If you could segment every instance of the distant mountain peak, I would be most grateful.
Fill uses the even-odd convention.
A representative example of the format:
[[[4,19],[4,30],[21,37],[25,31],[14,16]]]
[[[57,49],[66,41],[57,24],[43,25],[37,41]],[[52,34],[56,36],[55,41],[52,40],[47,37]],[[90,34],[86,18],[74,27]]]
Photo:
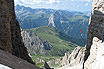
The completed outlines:
[[[53,12],[49,18],[49,21],[48,26],[51,26],[56,27],[62,24],[64,21],[68,21],[68,20],[61,12],[56,10],[54,13]]]
[[[54,13],[54,14],[58,14],[61,15],[61,11],[60,13],[57,9]]]

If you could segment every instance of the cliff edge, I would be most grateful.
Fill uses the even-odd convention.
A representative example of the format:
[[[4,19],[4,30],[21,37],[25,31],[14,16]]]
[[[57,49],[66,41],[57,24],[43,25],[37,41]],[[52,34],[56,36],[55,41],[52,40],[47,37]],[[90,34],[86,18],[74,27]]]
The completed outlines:
[[[87,41],[85,53],[84,62],[85,62],[84,65],[84,69],[104,69],[104,65],[103,67],[104,61],[103,63],[104,57],[104,0],[93,0],[92,11],[91,20],[90,18],[89,27],[87,38]]]
[[[28,61],[29,62],[33,64],[34,64],[34,63],[30,57],[29,57],[26,47],[25,47],[23,42],[22,39],[21,35],[20,26],[17,20],[16,19],[14,7],[14,0],[0,0],[0,49],[12,54],[18,57]]]

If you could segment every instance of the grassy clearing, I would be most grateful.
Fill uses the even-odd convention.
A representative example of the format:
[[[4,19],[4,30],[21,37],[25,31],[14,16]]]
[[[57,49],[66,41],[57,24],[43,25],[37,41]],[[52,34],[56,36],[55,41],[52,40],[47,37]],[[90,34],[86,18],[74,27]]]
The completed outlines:
[[[63,33],[59,30],[57,28],[51,27],[37,27],[39,28],[28,29],[26,30],[27,32],[32,31],[35,33],[41,38],[49,42],[53,47],[50,52],[50,55],[55,56],[55,55],[58,56],[59,55],[60,56],[64,56],[64,53],[70,51],[68,52],[72,52],[73,49],[78,46],[78,45],[72,42],[71,43],[71,38]]]

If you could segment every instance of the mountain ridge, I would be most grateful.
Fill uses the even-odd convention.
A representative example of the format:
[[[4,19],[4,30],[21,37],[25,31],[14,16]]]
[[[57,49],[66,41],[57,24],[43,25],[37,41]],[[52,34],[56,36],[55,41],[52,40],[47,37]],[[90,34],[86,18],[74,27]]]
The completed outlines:
[[[54,28],[56,24],[56,28],[57,28],[66,34],[74,38],[86,38],[87,36],[87,32],[89,17],[90,16],[89,13],[75,12],[64,11],[60,10],[48,9],[32,9],[31,7],[31,10],[26,9],[28,10],[25,9],[28,7],[20,6],[18,6],[23,8],[21,9],[20,7],[19,9],[17,5],[15,9],[16,10],[17,20],[19,21],[22,28],[23,29],[28,29],[44,26],[49,26],[47,25],[54,26]],[[82,35],[81,37],[81,34],[78,32],[80,32],[80,28],[81,29],[83,30]],[[61,13],[58,14],[58,13],[54,14],[55,12],[57,11]],[[60,20],[56,20],[57,18],[57,16],[61,16],[59,17],[58,18]],[[75,33],[72,31],[76,31]],[[23,10],[22,11],[22,12],[19,11]],[[53,13],[54,15],[53,17]],[[26,14],[28,15],[25,15]],[[51,24],[53,25],[50,25]]]

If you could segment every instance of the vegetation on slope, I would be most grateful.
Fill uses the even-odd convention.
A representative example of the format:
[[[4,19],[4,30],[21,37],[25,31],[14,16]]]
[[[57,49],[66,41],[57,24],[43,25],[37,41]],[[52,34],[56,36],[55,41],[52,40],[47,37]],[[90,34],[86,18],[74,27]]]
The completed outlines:
[[[63,33],[59,30],[54,27],[38,27],[40,28],[26,29],[27,32],[32,31],[36,33],[39,37],[49,42],[53,47],[49,52],[50,52],[50,55],[55,56],[63,56],[65,52],[71,51],[70,52],[77,46],[78,46],[78,45],[72,42],[71,43],[71,38]]]

